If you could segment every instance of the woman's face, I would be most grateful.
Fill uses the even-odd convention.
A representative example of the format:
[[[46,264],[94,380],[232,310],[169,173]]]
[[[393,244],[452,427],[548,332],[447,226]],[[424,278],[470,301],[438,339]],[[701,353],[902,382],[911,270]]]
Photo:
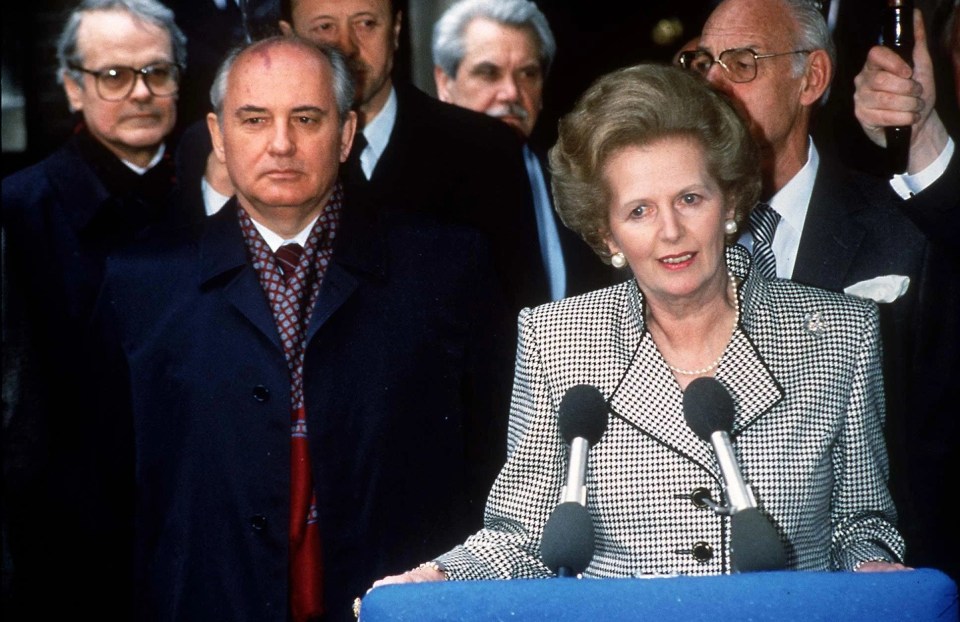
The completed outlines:
[[[673,304],[708,298],[726,283],[723,221],[733,217],[734,210],[725,208],[721,189],[708,172],[702,146],[694,139],[683,137],[669,137],[642,147],[630,146],[614,152],[604,166],[603,177],[610,191],[608,247],[611,253],[623,252],[642,291],[653,302]]]

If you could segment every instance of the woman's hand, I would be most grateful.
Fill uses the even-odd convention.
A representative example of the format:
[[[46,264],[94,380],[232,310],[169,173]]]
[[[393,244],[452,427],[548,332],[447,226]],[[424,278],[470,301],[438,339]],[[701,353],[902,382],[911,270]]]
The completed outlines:
[[[446,575],[437,569],[427,566],[422,566],[397,575],[388,576],[379,580],[375,581],[371,589],[385,585],[409,583],[415,583],[437,581],[442,581],[446,580]]]
[[[900,563],[881,561],[867,561],[859,563],[854,571],[859,572],[891,572],[907,570],[914,570],[912,568]]]

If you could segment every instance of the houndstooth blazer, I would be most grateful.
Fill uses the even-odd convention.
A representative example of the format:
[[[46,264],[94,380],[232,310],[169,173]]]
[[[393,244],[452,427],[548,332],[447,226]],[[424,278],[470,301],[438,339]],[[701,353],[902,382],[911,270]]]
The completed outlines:
[[[708,575],[730,572],[730,520],[692,502],[691,493],[702,486],[719,501],[724,487],[714,451],[686,425],[682,412],[682,392],[645,327],[643,296],[633,281],[521,312],[507,460],[488,498],[484,529],[438,559],[454,580],[551,576],[538,555],[543,526],[560,499],[569,453],[557,427],[558,404],[568,388],[577,384],[594,384],[608,399],[612,413],[604,437],[590,450],[587,476],[588,506],[594,522],[596,550],[585,576],[624,577],[658,574]],[[729,389],[735,404],[734,451],[762,510],[771,518],[787,551],[789,568],[801,570],[851,569],[862,559],[902,560],[904,544],[894,525],[896,514],[886,486],[887,458],[883,437],[883,393],[880,366],[877,310],[874,303],[781,280],[767,281],[751,270],[746,250],[736,245],[727,249],[727,266],[745,281],[739,292],[741,319],[715,375]]]

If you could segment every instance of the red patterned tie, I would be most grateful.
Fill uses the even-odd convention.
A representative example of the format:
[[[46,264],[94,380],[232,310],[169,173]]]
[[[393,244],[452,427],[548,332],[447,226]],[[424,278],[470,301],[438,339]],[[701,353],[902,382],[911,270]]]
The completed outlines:
[[[292,413],[293,427],[291,442],[291,503],[290,526],[290,569],[291,619],[295,622],[310,620],[323,614],[322,584],[323,580],[320,536],[313,490],[308,447],[305,408],[301,402]],[[304,249],[299,244],[290,243],[282,245],[275,253],[275,259],[282,273],[286,287],[296,287],[295,273]],[[305,319],[301,317],[297,321],[302,325]]]
[[[283,274],[284,280],[288,284],[294,274],[304,249],[300,244],[294,243],[289,243],[281,246],[275,253],[275,258]]]

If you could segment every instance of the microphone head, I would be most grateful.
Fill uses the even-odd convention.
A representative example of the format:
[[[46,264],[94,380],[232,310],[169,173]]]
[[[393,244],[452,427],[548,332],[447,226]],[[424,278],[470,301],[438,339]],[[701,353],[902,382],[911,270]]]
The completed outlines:
[[[558,424],[561,435],[568,444],[578,437],[586,439],[591,447],[599,442],[607,427],[609,416],[609,407],[601,392],[596,387],[589,385],[575,385],[567,390],[560,403],[558,413]]]
[[[560,574],[561,567],[570,570],[574,575],[582,573],[590,563],[594,552],[594,528],[592,518],[587,508],[576,502],[571,501],[558,504],[545,524],[540,546],[542,562],[556,574]]]
[[[719,381],[709,377],[700,377],[689,383],[683,395],[683,405],[684,417],[689,427],[704,441],[709,441],[711,434],[717,431],[731,433],[735,415],[735,410],[732,398],[727,390]]]
[[[786,553],[775,529],[766,516],[761,513],[759,509],[754,507],[741,510],[731,516],[731,561],[735,572],[748,572],[781,570],[786,567]]]

